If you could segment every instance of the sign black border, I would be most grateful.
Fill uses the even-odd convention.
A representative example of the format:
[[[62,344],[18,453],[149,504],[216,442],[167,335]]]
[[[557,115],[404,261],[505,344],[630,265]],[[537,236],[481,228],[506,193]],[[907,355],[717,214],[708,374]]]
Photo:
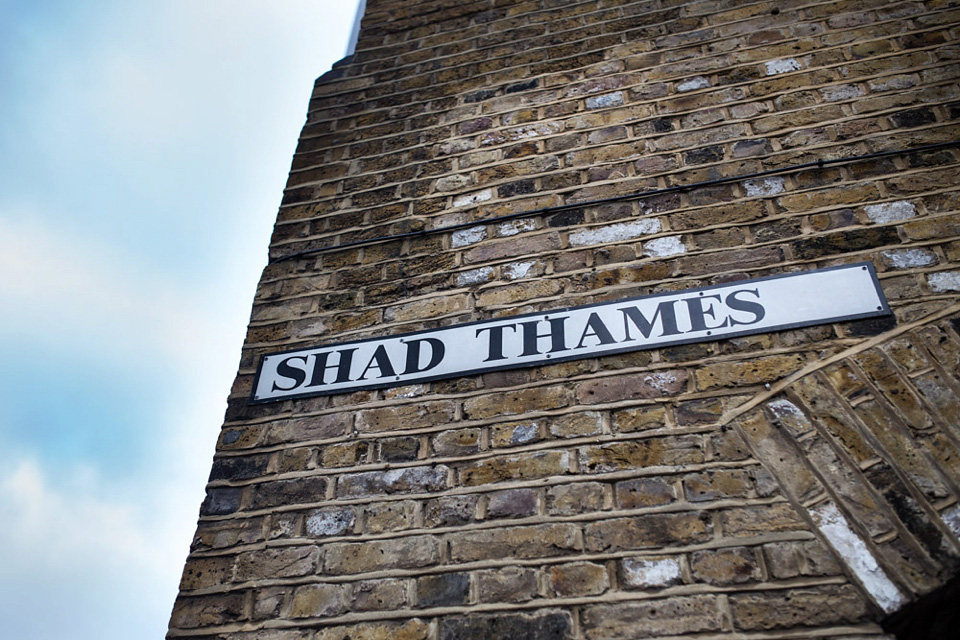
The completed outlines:
[[[657,298],[686,293],[704,292],[742,284],[780,279],[810,273],[820,273],[859,267],[868,272],[882,305],[875,311],[764,328],[759,330],[744,330],[706,339],[702,337],[671,340],[653,345],[632,345],[596,353],[583,352],[556,358],[547,357],[534,361],[471,369],[413,380],[372,383],[349,389],[320,390],[257,400],[255,396],[265,359],[269,357],[334,347],[338,348],[387,339],[396,339],[436,332],[451,327],[439,327],[413,332],[374,337],[340,343],[328,343],[262,354],[259,360],[248,405],[262,404],[311,397],[352,393],[363,390],[374,390],[514,369],[527,368],[570,361],[673,346],[721,340],[770,332],[892,315],[872,262],[858,262],[849,264],[804,271],[790,272],[714,285],[600,302],[499,318],[473,321],[455,325],[461,327],[561,313],[569,311]]]

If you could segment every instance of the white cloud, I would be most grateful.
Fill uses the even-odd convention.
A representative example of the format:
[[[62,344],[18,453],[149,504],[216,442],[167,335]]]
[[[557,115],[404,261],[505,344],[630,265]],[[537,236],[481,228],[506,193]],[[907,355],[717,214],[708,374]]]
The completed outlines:
[[[142,504],[123,503],[98,497],[104,491],[95,475],[81,470],[59,478],[55,488],[35,460],[0,460],[0,517],[5,525],[0,529],[5,597],[0,602],[0,619],[4,619],[4,631],[13,637],[48,638],[111,638],[148,637],[165,627],[181,570],[178,561],[185,556],[183,522],[153,521],[142,513],[152,502],[147,495]]]
[[[223,333],[213,322],[215,317],[203,298],[176,289],[160,275],[141,271],[123,255],[110,255],[110,247],[77,245],[75,238],[62,236],[39,221],[42,217],[7,215],[0,211],[0,302],[5,310],[0,316],[0,328],[6,336],[15,335],[20,339],[67,345],[73,350],[95,349],[99,357],[105,359],[118,358],[128,365],[156,362],[158,358],[168,366],[181,367],[198,364],[198,351],[218,347]]]
[[[0,477],[0,511],[5,526],[0,530],[0,543],[6,551],[14,550],[5,563],[5,571],[57,572],[69,567],[87,567],[111,565],[115,568],[126,567],[169,578],[179,572],[162,559],[180,542],[166,539],[163,530],[147,531],[138,523],[134,505],[104,501],[98,498],[98,481],[91,472],[75,471],[69,479],[59,478],[58,487],[52,487],[35,459],[14,461]]]

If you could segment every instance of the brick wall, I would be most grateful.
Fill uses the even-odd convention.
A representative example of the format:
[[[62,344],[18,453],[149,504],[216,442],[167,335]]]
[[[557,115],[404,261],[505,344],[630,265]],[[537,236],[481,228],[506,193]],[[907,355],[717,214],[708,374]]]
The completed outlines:
[[[694,636],[700,638],[881,638],[880,620],[956,576],[960,559],[960,163],[960,4],[950,1],[509,0],[369,0],[356,53],[317,81],[279,213],[198,524],[168,638],[449,640],[478,638],[589,639]],[[659,349],[400,387],[253,405],[247,403],[261,354],[862,261],[872,261],[895,316]]]

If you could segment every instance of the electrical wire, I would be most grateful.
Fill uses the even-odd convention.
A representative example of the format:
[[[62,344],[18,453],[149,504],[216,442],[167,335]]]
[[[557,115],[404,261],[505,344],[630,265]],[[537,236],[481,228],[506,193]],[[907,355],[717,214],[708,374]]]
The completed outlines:
[[[485,219],[434,228],[364,239],[325,247],[319,247],[294,253],[271,260],[268,265],[313,255],[383,243],[392,241],[438,234],[521,218],[538,216],[611,203],[643,199],[661,195],[684,192],[696,189],[815,168],[866,161],[894,156],[912,154],[949,148],[960,147],[960,140],[920,146],[906,149],[878,152],[849,157],[814,161],[756,172],[650,190],[595,200],[547,207],[508,214]]]

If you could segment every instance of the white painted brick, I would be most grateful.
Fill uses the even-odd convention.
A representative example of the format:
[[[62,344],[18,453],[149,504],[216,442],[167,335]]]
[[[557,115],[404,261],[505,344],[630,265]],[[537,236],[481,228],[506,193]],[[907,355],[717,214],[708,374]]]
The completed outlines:
[[[503,237],[516,235],[524,231],[536,230],[536,224],[534,220],[530,219],[520,219],[501,223],[498,227],[498,234]]]
[[[863,91],[858,87],[854,85],[839,85],[825,87],[820,90],[821,94],[826,101],[830,102],[846,100],[858,97],[863,95]]]
[[[656,372],[643,377],[643,384],[648,387],[652,388],[664,394],[668,394],[677,381],[677,377],[673,373],[661,372]]]
[[[536,265],[536,261],[531,261],[527,262],[520,262],[509,264],[503,267],[503,273],[506,278],[512,280],[524,278],[530,273],[532,268]]]
[[[955,291],[960,291],[960,271],[943,271],[927,275],[928,284],[933,291],[939,293]]]
[[[845,517],[831,501],[812,507],[809,511],[817,526],[843,561],[858,579],[873,599],[885,612],[890,613],[906,603],[906,599],[882,569],[861,538],[853,531]]]
[[[900,269],[921,267],[931,265],[937,262],[937,257],[933,252],[922,249],[913,248],[909,249],[884,251],[883,255],[889,262],[892,267]]]
[[[312,536],[327,536],[338,535],[353,529],[355,520],[355,516],[352,509],[346,508],[330,508],[316,511],[306,522],[306,529],[308,534]]]
[[[453,175],[438,179],[436,183],[436,189],[443,192],[450,191],[455,191],[473,183],[469,176],[463,175]]]
[[[784,398],[780,398],[768,401],[765,405],[782,424],[786,424],[792,431],[799,432],[804,432],[812,428],[812,426],[804,413],[795,404]]]
[[[707,78],[700,76],[679,82],[676,86],[676,90],[679,92],[686,92],[708,87],[712,86],[710,82]]]
[[[914,87],[916,83],[914,77],[907,75],[892,76],[874,79],[868,82],[869,89],[875,92],[893,90],[901,90]]]
[[[523,444],[536,440],[539,434],[539,425],[536,423],[516,425],[513,430],[510,439],[510,444],[516,445]]]
[[[868,218],[875,223],[886,223],[908,219],[916,216],[916,209],[914,204],[908,201],[897,201],[873,205],[867,205],[865,208]]]
[[[453,248],[457,248],[477,243],[485,239],[487,234],[485,227],[481,226],[455,231],[452,236],[451,244]]]
[[[458,286],[465,286],[477,284],[489,281],[492,277],[494,273],[494,269],[491,267],[481,267],[481,268],[459,273],[456,279]]]
[[[624,104],[624,97],[621,91],[615,92],[598,96],[593,96],[586,99],[586,107],[589,109],[593,109],[617,106]]]
[[[661,227],[659,219],[653,218],[647,218],[627,223],[622,223],[580,231],[570,235],[570,246],[583,246],[628,240],[660,231]]]
[[[960,504],[957,504],[948,509],[941,514],[941,517],[956,538],[960,539]]]
[[[555,134],[563,130],[563,124],[559,122],[547,122],[528,125],[509,130],[507,134],[510,140],[518,140]]]
[[[666,257],[686,253],[686,248],[679,236],[666,236],[644,243],[643,248],[643,254],[652,257]]]
[[[459,196],[454,200],[453,205],[455,207],[469,206],[492,199],[494,193],[489,189],[485,189],[485,190]]]
[[[784,178],[778,177],[772,177],[759,180],[748,180],[743,183],[748,196],[766,196],[779,194],[785,191],[785,182]]]
[[[443,144],[438,145],[438,153],[441,155],[449,155],[471,150],[475,148],[475,141],[471,138],[464,138],[442,143]]]
[[[795,59],[790,58],[786,59],[767,61],[765,64],[766,75],[768,76],[780,74],[798,70],[802,68],[801,63]]]
[[[632,588],[649,588],[664,587],[677,584],[681,581],[682,577],[681,567],[678,559],[671,557],[655,557],[651,558],[624,558],[621,562],[621,578],[625,586]]]

